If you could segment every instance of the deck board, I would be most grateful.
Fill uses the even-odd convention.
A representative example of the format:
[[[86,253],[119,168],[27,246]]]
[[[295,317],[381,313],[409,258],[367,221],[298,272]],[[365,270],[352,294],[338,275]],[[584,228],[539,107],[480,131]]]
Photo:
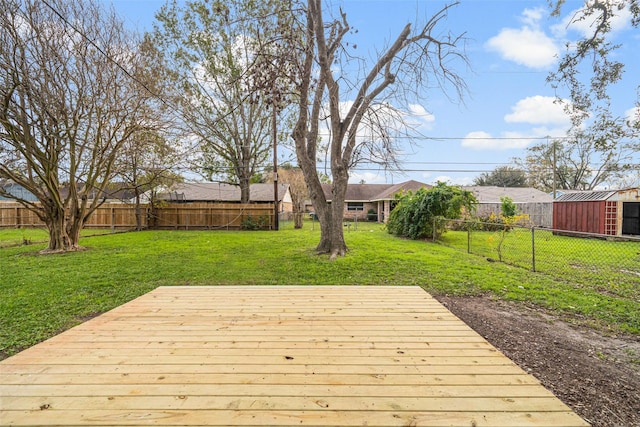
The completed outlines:
[[[173,426],[288,426],[293,425],[348,426],[454,425],[465,426],[584,426],[588,425],[552,394],[421,289],[417,287],[313,287],[233,286],[229,287],[163,287],[0,362],[0,425],[26,426],[127,426],[150,425]]]

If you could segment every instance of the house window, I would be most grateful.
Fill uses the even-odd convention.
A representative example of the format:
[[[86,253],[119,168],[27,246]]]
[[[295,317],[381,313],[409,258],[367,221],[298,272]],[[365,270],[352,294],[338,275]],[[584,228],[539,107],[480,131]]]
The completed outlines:
[[[350,211],[364,211],[364,203],[362,202],[348,202],[347,205],[347,210]]]

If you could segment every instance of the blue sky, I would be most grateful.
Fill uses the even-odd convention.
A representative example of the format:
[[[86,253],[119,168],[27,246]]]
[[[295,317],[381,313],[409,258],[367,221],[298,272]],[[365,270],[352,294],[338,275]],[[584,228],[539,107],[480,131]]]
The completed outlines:
[[[430,138],[420,141],[412,150],[406,149],[405,173],[385,173],[380,171],[359,169],[351,172],[351,182],[382,183],[413,179],[428,183],[442,180],[457,184],[470,184],[474,177],[497,166],[508,164],[513,157],[524,156],[527,146],[544,140],[546,136],[563,136],[570,123],[561,108],[553,103],[556,94],[545,79],[557,64],[557,55],[563,53],[565,43],[576,40],[588,28],[589,23],[568,26],[569,20],[583,4],[582,0],[567,0],[561,17],[551,18],[546,0],[463,0],[438,27],[443,31],[467,34],[466,52],[470,62],[470,68],[458,64],[457,71],[465,78],[470,92],[461,104],[456,104],[436,89],[426,93],[420,104],[397,106],[405,110],[417,112],[421,133]],[[382,48],[409,22],[424,22],[446,3],[435,0],[332,0],[324,3],[335,11],[341,5],[352,27],[359,31],[348,38],[362,56]],[[639,32],[631,27],[629,18],[623,10],[614,24],[614,41],[623,45],[615,54],[626,64],[624,80],[614,89],[614,114],[627,115],[634,109],[640,77]],[[101,0],[106,4],[112,4],[128,26],[143,31],[151,29],[155,13],[165,2],[157,0]]]

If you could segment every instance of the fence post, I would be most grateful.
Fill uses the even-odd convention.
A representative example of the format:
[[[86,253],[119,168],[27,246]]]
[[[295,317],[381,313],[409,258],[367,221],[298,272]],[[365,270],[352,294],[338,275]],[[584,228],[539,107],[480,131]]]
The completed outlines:
[[[535,246],[535,226],[532,226],[531,228],[532,256],[532,271],[536,273],[536,265]]]
[[[115,208],[113,207],[111,207],[111,227],[112,233],[115,233]]]

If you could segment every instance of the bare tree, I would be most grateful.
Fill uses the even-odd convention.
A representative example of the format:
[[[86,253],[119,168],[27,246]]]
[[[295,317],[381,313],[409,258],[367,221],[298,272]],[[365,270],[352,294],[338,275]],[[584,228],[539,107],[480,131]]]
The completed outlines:
[[[527,180],[529,185],[546,192],[556,189],[590,190],[607,183],[611,184],[621,179],[625,174],[629,167],[634,150],[630,144],[622,143],[617,143],[617,137],[612,137],[609,143],[595,140],[592,132],[576,132],[564,140],[555,140],[550,143],[542,143],[529,147],[525,158],[514,159],[520,168],[527,171]]]
[[[146,202],[154,203],[154,197],[160,187],[164,189],[171,187],[174,183],[183,181],[182,176],[176,172],[179,163],[187,157],[187,148],[173,142],[180,136],[174,134],[175,121],[174,112],[164,99],[159,97],[146,105],[145,114],[141,116],[145,125],[135,132],[122,145],[115,163],[116,179],[120,181],[121,187],[134,193],[136,229],[142,230],[142,196],[146,193]],[[138,67],[134,77],[149,87],[153,87],[154,92],[169,95],[176,91],[171,79],[171,74],[164,60],[164,56],[157,48],[149,34],[145,34],[139,46],[139,53],[145,58],[145,67]]]
[[[305,201],[308,197],[308,191],[304,176],[300,168],[292,166],[289,164],[284,164],[279,169],[278,174],[280,183],[289,185],[293,208],[294,224],[294,228],[298,229],[303,228],[304,205]],[[273,174],[270,174],[268,181],[273,181]]]
[[[344,203],[350,168],[354,166],[363,152],[358,135],[359,128],[367,116],[375,112],[380,104],[387,104],[392,88],[399,98],[411,94],[420,97],[423,91],[438,86],[452,85],[460,97],[466,88],[464,82],[452,69],[452,61],[459,60],[466,66],[466,56],[459,50],[463,41],[462,36],[434,35],[436,27],[446,16],[452,5],[446,6],[413,33],[411,24],[407,24],[388,48],[383,51],[360,80],[350,83],[357,93],[353,102],[344,113],[342,109],[344,75],[339,81],[334,74],[334,66],[345,46],[344,39],[351,29],[344,13],[337,19],[327,23],[323,18],[321,0],[308,0],[306,11],[306,27],[301,55],[302,59],[299,85],[298,116],[293,134],[298,161],[309,188],[309,193],[321,226],[321,240],[317,248],[318,252],[330,254],[332,258],[344,255],[347,250],[342,226]],[[319,133],[319,123],[324,107],[328,110],[328,121],[330,129],[329,153],[332,182],[332,196],[330,204],[324,195],[316,169]],[[376,140],[376,148],[368,151],[374,156],[367,159],[384,163],[393,162],[397,154],[393,147],[394,139],[382,130]]]
[[[107,12],[95,3],[82,0],[0,0],[1,17],[0,53],[0,177],[14,181],[36,196],[39,204],[19,198],[15,199],[37,214],[49,229],[48,251],[65,251],[78,249],[79,234],[85,222],[102,201],[89,195],[102,193],[116,172],[115,164],[119,151],[131,135],[145,126],[143,118],[148,116],[149,91],[131,75],[144,73],[145,67],[137,53],[136,38],[124,30],[122,22],[111,12]]]
[[[155,29],[155,39],[170,59],[171,66],[184,95],[180,98],[183,123],[186,134],[196,139],[202,153],[198,170],[209,180],[220,180],[240,185],[241,190],[241,201],[246,204],[249,200],[249,185],[252,178],[268,163],[272,145],[272,112],[270,107],[273,103],[271,83],[266,87],[256,80],[265,39],[272,41],[270,21],[274,11],[288,2],[249,2],[242,0],[204,2],[199,0],[187,2],[180,8],[175,2],[162,8],[157,17],[159,24]]]
[[[142,216],[142,195],[147,195],[145,202],[154,202],[154,196],[159,188],[169,188],[174,184],[183,180],[182,176],[175,172],[176,165],[181,158],[174,145],[170,144],[164,136],[156,131],[143,131],[134,133],[121,148],[117,168],[118,174],[116,178],[121,181],[125,189],[132,191],[134,196],[136,223],[136,229],[140,231],[143,227]]]

